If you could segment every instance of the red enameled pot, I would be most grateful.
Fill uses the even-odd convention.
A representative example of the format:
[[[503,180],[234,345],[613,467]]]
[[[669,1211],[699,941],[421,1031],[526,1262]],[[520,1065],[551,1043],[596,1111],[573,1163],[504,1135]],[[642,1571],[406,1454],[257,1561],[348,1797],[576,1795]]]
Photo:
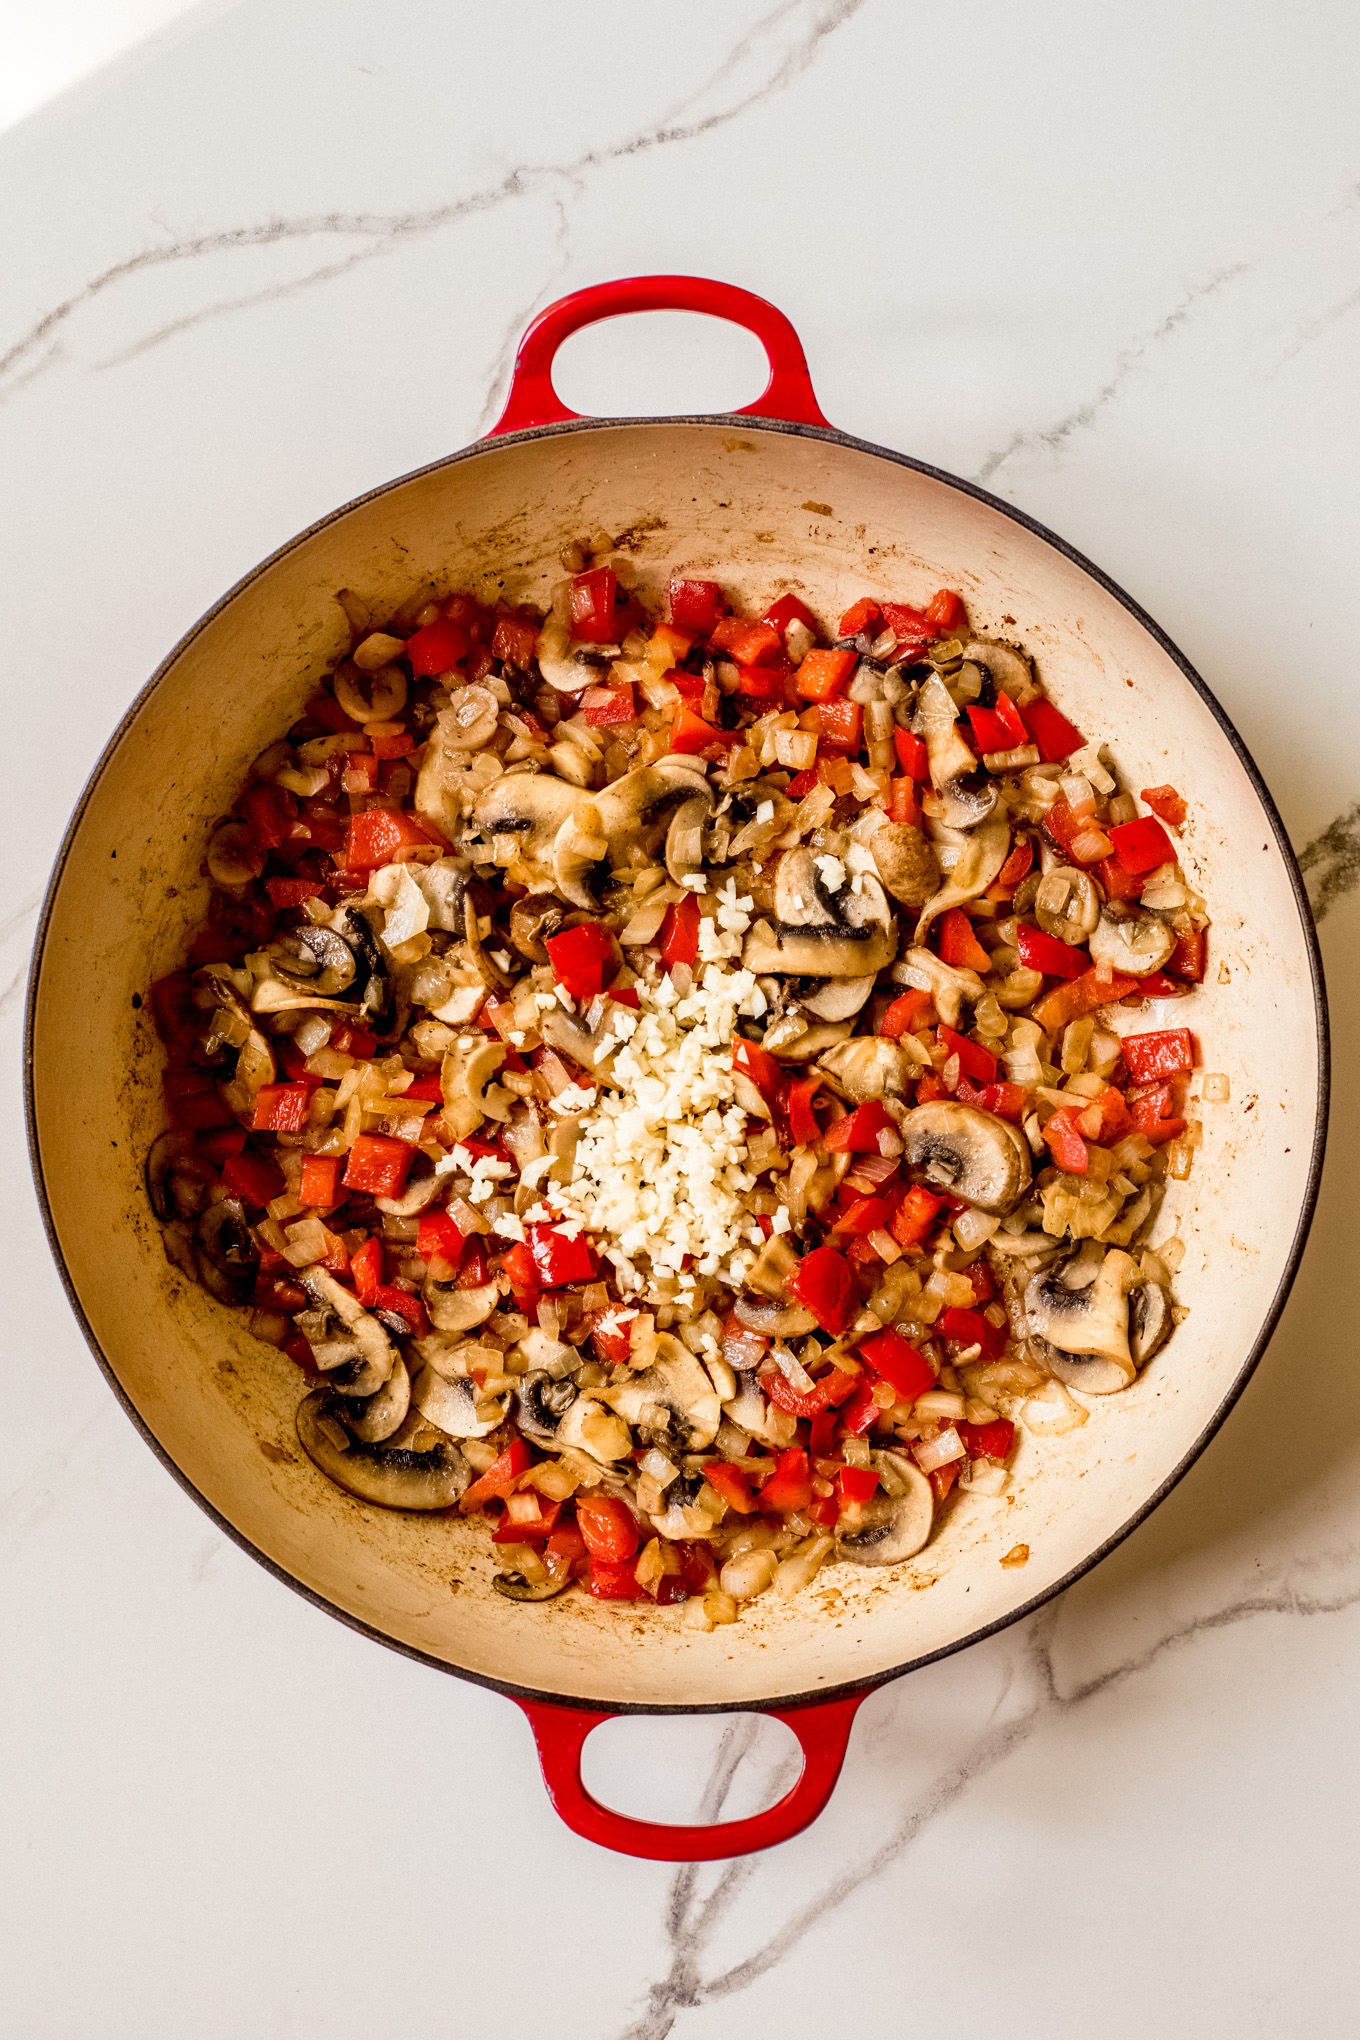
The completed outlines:
[[[1326,1038],[1321,966],[1297,867],[1261,776],[1211,692],[1139,607],[1069,547],[1007,504],[918,462],[838,433],[821,417],[794,329],[768,302],[711,280],[661,277],[613,282],[567,297],[536,320],[522,343],[504,416],[489,438],[341,508],[256,568],[186,635],[129,709],[93,774],[62,844],[40,926],[29,996],[28,1103],[34,1169],[54,1252],[85,1334],[126,1409],[173,1473],[225,1530],[288,1584],[378,1641],[512,1696],[531,1720],[552,1802],[576,1832],[613,1849],[671,1861],[729,1856],[787,1839],[816,1817],[836,1782],[857,1704],[877,1684],[977,1640],[1035,1608],[1110,1551],[1186,1471],[1240,1393],[1283,1306],[1312,1214],[1325,1130]],[[831,619],[865,592],[915,603],[943,585],[962,590],[975,628],[1022,639],[1067,715],[1108,744],[1129,787],[1173,782],[1191,804],[1182,860],[1214,914],[1210,982],[1175,1008],[1200,1038],[1204,1068],[1228,1074],[1233,1104],[1203,1111],[1204,1142],[1189,1182],[1173,1184],[1159,1236],[1177,1230],[1187,1249],[1176,1287],[1191,1315],[1131,1390],[1091,1402],[1089,1422],[1066,1437],[1022,1439],[1010,1492],[999,1503],[965,1495],[918,1559],[888,1570],[830,1567],[810,1593],[747,1603],[738,1625],[701,1635],[664,1610],[601,1603],[577,1592],[544,1604],[511,1604],[489,1587],[496,1560],[479,1523],[367,1509],[325,1480],[295,1443],[296,1369],[168,1265],[142,1189],[142,1159],[161,1122],[158,1051],[140,994],[176,961],[203,908],[202,845],[253,758],[296,718],[316,679],[349,645],[335,590],[355,588],[383,615],[426,578],[492,598],[545,603],[565,542],[605,527],[657,591],[674,569],[715,577],[757,612],[786,587]],[[721,1826],[676,1828],[628,1819],[593,1800],[580,1782],[580,1748],[591,1728],[614,1713],[727,1710],[775,1712],[800,1737],[806,1765],[794,1790],[762,1815]],[[592,321],[651,308],[705,312],[745,325],[767,348],[771,381],[761,400],[729,416],[578,419],[554,395],[551,359],[566,336]],[[1116,1024],[1157,1026],[1159,1007]],[[999,1563],[1025,1543],[1027,1565]]]

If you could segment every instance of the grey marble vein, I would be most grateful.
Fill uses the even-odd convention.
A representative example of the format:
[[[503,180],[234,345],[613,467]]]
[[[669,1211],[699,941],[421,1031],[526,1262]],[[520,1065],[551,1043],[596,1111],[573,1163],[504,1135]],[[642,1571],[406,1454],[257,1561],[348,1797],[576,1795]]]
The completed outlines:
[[[703,1951],[760,1861],[756,1856],[726,1865],[706,1902],[695,1904],[695,1865],[680,1866],[672,1881],[665,1917],[672,1953],[670,1969],[650,1987],[645,2012],[619,2034],[618,2040],[666,2040],[685,2011],[738,1994],[770,1972],[814,1928],[905,1855],[928,1828],[1041,1729],[1148,1671],[1170,1653],[1185,1649],[1194,1639],[1267,1616],[1298,1618],[1340,1613],[1360,1605],[1360,1577],[1332,1593],[1310,1592],[1290,1580],[1256,1591],[1176,1626],[1144,1650],[1064,1690],[1054,1664],[1055,1635],[1065,1602],[1053,1602],[1026,1624],[1021,1636],[1032,1694],[1021,1712],[997,1725],[979,1739],[961,1762],[935,1780],[901,1816],[893,1833],[864,1860],[824,1885],[743,1961],[707,1978],[701,1972]],[[716,1817],[745,1751],[725,1737],[705,1797],[705,1819]],[[1349,1550],[1312,1561],[1317,1570],[1358,1556]]]
[[[1299,865],[1305,877],[1315,920],[1320,922],[1336,903],[1360,885],[1360,802],[1338,817],[1298,853]]]
[[[1277,373],[1311,343],[1327,332],[1334,325],[1360,308],[1360,288],[1357,288],[1300,327],[1289,344],[1278,356],[1272,365],[1271,374]]]
[[[578,191],[589,174],[627,158],[714,132],[784,88],[811,65],[825,40],[858,12],[866,0],[781,0],[726,55],[700,87],[623,141],[585,152],[568,163],[518,166],[492,185],[437,206],[396,213],[324,213],[208,232],[145,249],[114,263],[48,310],[0,358],[0,401],[68,357],[61,343],[64,330],[76,314],[118,286],[147,271],[200,258],[310,240],[356,239],[361,245],[299,276],[234,297],[225,297],[154,329],[98,366],[112,368],[206,321],[288,297],[388,253],[405,242],[532,195],[561,196],[561,187]],[[767,46],[790,21],[802,30],[793,41]],[[746,84],[742,73],[753,65],[758,75]],[[721,103],[702,110],[714,93]]]
[[[980,484],[988,481],[1017,454],[1027,451],[1058,452],[1072,435],[1091,426],[1154,349],[1186,323],[1201,303],[1247,273],[1250,265],[1233,262],[1190,289],[1149,333],[1117,354],[1113,370],[1103,386],[1053,425],[1034,431],[1018,431],[1004,447],[991,453],[971,478]]]

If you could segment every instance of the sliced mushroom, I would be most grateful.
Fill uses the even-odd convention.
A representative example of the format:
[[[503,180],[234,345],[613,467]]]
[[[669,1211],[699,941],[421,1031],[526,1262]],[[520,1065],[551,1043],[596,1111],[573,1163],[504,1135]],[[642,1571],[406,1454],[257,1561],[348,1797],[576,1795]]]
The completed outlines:
[[[462,928],[464,952],[470,966],[489,991],[499,993],[507,991],[514,982],[513,976],[501,967],[487,954],[481,937],[479,919],[472,894],[469,890],[463,895],[462,909],[463,923]]]
[[[608,859],[609,845],[597,807],[592,801],[579,797],[577,805],[560,826],[554,842],[552,862],[552,882],[559,893],[574,904],[589,911],[598,908],[600,892],[611,874]]]
[[[324,1269],[313,1267],[300,1271],[298,1279],[312,1300],[312,1309],[297,1314],[296,1322],[311,1347],[316,1366],[334,1376],[329,1387],[347,1397],[372,1397],[390,1378],[398,1355],[385,1329],[355,1298]]]
[[[555,1379],[545,1371],[535,1370],[518,1379],[515,1391],[517,1424],[521,1432],[535,1442],[547,1446],[556,1445],[558,1431],[563,1418],[577,1399],[578,1391],[570,1379]]]
[[[765,1296],[739,1294],[734,1301],[734,1313],[740,1323],[750,1330],[771,1338],[786,1339],[809,1334],[817,1329],[817,1319],[803,1307]]]
[[[375,1444],[390,1438],[406,1419],[411,1404],[411,1380],[404,1360],[398,1354],[388,1380],[377,1392],[357,1405],[343,1404],[338,1412],[352,1435],[364,1443]]]
[[[429,906],[429,929],[462,935],[466,924],[464,898],[471,873],[471,866],[465,858],[446,856],[429,865],[409,867]]]
[[[160,1135],[149,1150],[145,1167],[145,1179],[148,1197],[155,1217],[163,1223],[197,1218],[204,1209],[215,1172],[206,1164],[195,1161],[192,1136],[184,1132],[168,1131]]]
[[[972,1006],[983,994],[984,989],[981,978],[973,970],[954,967],[944,962],[927,948],[910,949],[905,960],[908,975],[899,971],[893,974],[903,982],[913,983],[929,991],[938,1017],[948,1026],[957,1028],[963,1005]]]
[[[509,919],[509,938],[514,948],[530,962],[542,965],[549,961],[545,940],[561,931],[567,914],[560,900],[551,893],[534,893],[516,900],[511,908]]]
[[[557,1448],[571,1448],[581,1451],[601,1465],[607,1466],[627,1457],[632,1452],[632,1438],[627,1422],[590,1396],[579,1395],[560,1418],[555,1441]]]
[[[474,856],[490,855],[490,861],[505,869],[512,882],[541,887],[554,883],[554,848],[559,831],[572,814],[580,794],[564,781],[546,773],[515,772],[504,774],[480,795],[472,811],[472,832],[464,839]]]
[[[257,1027],[232,973],[224,966],[207,966],[198,975],[196,981],[207,985],[220,1003],[205,1043],[213,1054],[222,1046],[235,1046],[238,1051],[233,1077],[222,1089],[226,1105],[242,1119],[253,1116],[255,1102],[261,1087],[276,1080],[276,1063],[271,1040]]]
[[[448,1378],[427,1364],[418,1371],[412,1384],[411,1400],[424,1418],[438,1429],[450,1436],[475,1439],[487,1436],[504,1421],[506,1405],[503,1399],[482,1396],[471,1376]]]
[[[1150,916],[1140,915],[1121,920],[1105,911],[1090,936],[1089,947],[1093,963],[1108,965],[1112,971],[1142,977],[1160,969],[1176,947],[1176,936],[1165,922]]]
[[[404,640],[385,633],[374,633],[358,646],[352,659],[343,663],[334,674],[335,700],[349,718],[359,725],[390,720],[400,714],[406,703],[408,689],[406,677],[394,662],[405,650]]]
[[[194,1234],[196,1266],[199,1280],[219,1301],[236,1305],[246,1300],[253,1286],[259,1263],[259,1251],[250,1229],[242,1203],[228,1197],[208,1204],[200,1216]]]
[[[701,1451],[713,1444],[722,1416],[721,1401],[708,1375],[685,1345],[671,1333],[660,1333],[656,1340],[656,1358],[650,1367],[598,1392],[601,1398],[630,1424],[646,1424],[646,1410],[657,1406],[670,1411],[675,1433],[684,1450]]]
[[[360,966],[354,950],[338,931],[323,925],[307,924],[276,938],[266,952],[273,975],[295,988],[313,991],[323,998],[338,998],[353,986]]]
[[[493,1588],[508,1599],[521,1602],[541,1602],[557,1597],[573,1583],[570,1569],[565,1567],[559,1571],[548,1570],[541,1581],[531,1582],[520,1572],[508,1571],[495,1574],[492,1579]]]
[[[748,1287],[777,1300],[785,1300],[787,1279],[798,1264],[798,1256],[788,1237],[774,1233],[766,1242],[746,1277]]]
[[[610,1028],[610,1012],[606,1010],[595,1029],[588,1028],[581,1019],[556,1006],[539,1014],[538,1027],[544,1041],[580,1066],[586,1073],[586,1081],[593,1084],[614,1082],[612,1055],[598,1053],[608,1044],[615,1048],[619,1045]]]
[[[812,849],[802,845],[781,857],[775,877],[774,922],[757,921],[744,940],[743,966],[758,974],[770,972],[833,978],[858,978],[875,974],[892,962],[898,948],[893,916],[880,882],[870,874],[860,874],[860,892],[843,885],[834,893],[827,887]]]
[[[490,688],[473,683],[461,686],[452,694],[449,707],[436,718],[436,728],[443,743],[452,750],[469,751],[484,748],[495,733],[500,704]]]
[[[591,645],[592,656],[570,653],[571,640],[566,625],[554,614],[550,614],[538,636],[535,651],[542,677],[555,691],[567,694],[577,693],[600,679],[600,658],[606,647]]]
[[[1129,1300],[1129,1340],[1131,1356],[1136,1366],[1141,1367],[1156,1353],[1169,1335],[1173,1326],[1170,1301],[1164,1286],[1156,1283],[1146,1283],[1132,1289]]]
[[[795,996],[802,1009],[824,1021],[833,1023],[851,1019],[861,1010],[873,991],[877,977],[870,975],[858,979],[828,980],[807,991],[795,986]]]
[[[1136,1370],[1130,1350],[1128,1292],[1137,1275],[1134,1262],[1121,1249],[1104,1249],[1096,1241],[1086,1241],[1051,1266],[1030,1278],[1023,1295],[1032,1342],[1055,1376],[1066,1385],[1099,1394],[1115,1392],[1132,1382]]]
[[[310,1459],[334,1483],[364,1501],[391,1508],[430,1511],[451,1508],[471,1482],[471,1471],[461,1451],[446,1440],[426,1452],[353,1440],[338,1417],[339,1404],[330,1390],[322,1387],[305,1396],[297,1411],[296,1424],[298,1439]]]
[[[778,1016],[767,1028],[762,1042],[766,1050],[783,1062],[806,1063],[848,1038],[852,1030],[852,1021],[820,1022],[807,1023],[800,1009],[795,1009]]]
[[[972,638],[964,647],[964,659],[984,667],[990,674],[995,684],[1014,700],[1016,694],[1028,692],[1032,684],[1032,669],[1027,656],[1016,647],[1003,641]]]
[[[934,1500],[930,1482],[906,1455],[891,1454],[903,1493],[876,1497],[864,1506],[858,1527],[837,1537],[837,1557],[861,1565],[884,1565],[897,1563],[916,1555],[928,1541],[934,1520]]]
[[[677,755],[625,774],[591,799],[592,816],[582,817],[584,829],[605,839],[608,865],[616,873],[646,868],[663,856],[671,878],[677,882],[703,867],[703,828],[714,807],[714,796],[701,759]]]
[[[1016,1205],[1029,1188],[1031,1177],[1030,1151],[1022,1135],[1007,1122],[970,1105],[941,1100],[913,1107],[899,1122],[906,1164],[984,1213],[1002,1217]]]
[[[914,732],[926,740],[931,781],[942,803],[941,818],[949,828],[968,828],[983,820],[996,807],[998,792],[996,785],[979,773],[977,760],[959,730],[957,707],[939,675],[933,672],[922,686],[912,726]]]
[[[724,1505],[700,1472],[682,1475],[666,1487],[664,1512],[650,1516],[648,1520],[659,1535],[673,1541],[708,1538],[722,1518]]]
[[[422,1297],[432,1324],[439,1332],[460,1333],[470,1331],[485,1321],[498,1306],[500,1285],[494,1280],[478,1287],[459,1288],[455,1281],[441,1281],[428,1274],[422,1290]]]
[[[511,1093],[491,1081],[507,1056],[506,1044],[487,1040],[472,1041],[460,1036],[444,1054],[441,1067],[441,1085],[446,1123],[457,1138],[469,1136],[489,1117],[501,1121],[507,1119],[514,1101]]]
[[[208,874],[217,886],[229,888],[246,884],[259,877],[264,868],[265,854],[256,847],[246,823],[238,820],[229,820],[216,827],[209,839],[206,852]]]
[[[920,827],[890,822],[880,809],[867,809],[851,830],[852,838],[867,848],[881,882],[897,901],[919,912],[939,889],[941,874],[938,856]]]
[[[1033,908],[1038,927],[1055,938],[1073,946],[1082,944],[1095,930],[1100,913],[1100,900],[1093,880],[1088,872],[1068,865],[1056,865],[1039,875],[1034,887]],[[1017,897],[1016,912],[1024,911]]]
[[[723,1415],[748,1433],[777,1450],[787,1449],[796,1435],[797,1419],[768,1402],[761,1391],[755,1370],[737,1370],[734,1395],[723,1403]]]
[[[820,1056],[818,1064],[841,1096],[856,1103],[878,1098],[902,1096],[915,1068],[898,1044],[873,1036],[864,1036],[850,1039],[827,1050]]]
[[[993,884],[1006,860],[1010,845],[1010,823],[1004,815],[986,820],[965,833],[943,830],[939,831],[958,851],[958,857],[945,885],[931,897],[922,911],[915,930],[914,942],[923,944],[929,927],[938,916],[952,908],[977,897]]]

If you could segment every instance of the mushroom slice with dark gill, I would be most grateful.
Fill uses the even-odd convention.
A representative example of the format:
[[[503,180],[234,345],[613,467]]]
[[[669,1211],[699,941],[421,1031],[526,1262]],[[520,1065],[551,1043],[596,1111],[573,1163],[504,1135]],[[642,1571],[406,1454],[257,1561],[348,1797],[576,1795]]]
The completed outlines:
[[[1032,1343],[1051,1372],[1066,1385],[1095,1394],[1115,1393],[1134,1380],[1135,1368],[1130,1348],[1128,1291],[1136,1276],[1135,1263],[1122,1249],[1106,1249],[1090,1239],[1030,1279],[1023,1294]]]
[[[560,829],[572,813],[580,791],[549,773],[507,772],[491,784],[477,800],[464,846],[475,858],[488,859],[504,869],[512,882],[539,888],[553,885],[554,845]]]
[[[392,1436],[407,1418],[411,1399],[411,1381],[405,1362],[398,1353],[388,1380],[372,1395],[358,1404],[346,1399],[339,1409],[342,1420],[355,1438],[366,1444],[380,1443]]]
[[[972,638],[964,647],[964,659],[985,668],[995,684],[1014,700],[1018,692],[1023,700],[1024,693],[1032,691],[1032,673],[1029,659],[1018,648],[1003,641]]]
[[[663,1332],[656,1339],[656,1359],[649,1368],[631,1376],[618,1385],[599,1389],[600,1398],[630,1425],[646,1424],[648,1410],[659,1407],[670,1412],[675,1436],[685,1450],[702,1451],[712,1444],[721,1422],[722,1410],[719,1396],[705,1370],[678,1337]]]
[[[1162,1285],[1150,1282],[1134,1287],[1129,1296],[1129,1340],[1131,1356],[1136,1366],[1141,1368],[1159,1349],[1174,1328],[1169,1295]]]
[[[198,1220],[194,1235],[196,1267],[200,1283],[221,1302],[235,1305],[245,1301],[253,1287],[259,1263],[259,1252],[250,1229],[242,1203],[228,1197],[208,1204]]]
[[[267,954],[274,976],[297,989],[308,990],[323,998],[339,998],[353,986],[359,967],[354,948],[343,936],[328,926],[308,924],[283,934],[270,944]]]
[[[1009,821],[1003,816],[991,816],[968,831],[938,829],[938,840],[957,855],[945,884],[924,905],[913,937],[917,944],[923,944],[931,924],[942,914],[979,896],[994,883],[1006,860],[1010,847],[1011,833]]]
[[[892,913],[882,886],[872,874],[860,874],[858,893],[846,879],[834,892],[828,885],[812,850],[802,845],[781,857],[776,871],[773,921],[757,920],[746,937],[742,960],[745,968],[756,973],[791,974],[853,980],[878,973],[893,961],[898,947]]]
[[[192,1135],[172,1130],[161,1134],[152,1144],[145,1166],[145,1180],[149,1200],[156,1218],[163,1223],[196,1218],[204,1209],[210,1187],[216,1173],[207,1162],[195,1159]]]
[[[1089,951],[1094,963],[1136,977],[1144,977],[1162,968],[1176,946],[1176,938],[1170,925],[1149,915],[1134,915],[1122,919],[1107,911],[1102,913],[1089,939]]]
[[[537,1370],[519,1378],[514,1392],[518,1427],[523,1435],[544,1446],[554,1445],[563,1418],[577,1397],[578,1392],[574,1383],[567,1379],[555,1379],[545,1371]]]
[[[862,1008],[873,991],[876,980],[874,975],[856,979],[830,979],[804,988],[796,982],[791,988],[794,996],[803,1010],[826,1022],[839,1022],[853,1018]]]
[[[297,1315],[296,1322],[311,1347],[316,1366],[333,1377],[329,1387],[345,1397],[364,1398],[372,1396],[390,1379],[398,1355],[384,1327],[360,1305],[356,1297],[322,1268],[311,1267],[301,1271],[298,1278],[312,1300],[312,1308]]]
[[[880,1496],[864,1505],[859,1526],[837,1537],[837,1557],[861,1565],[888,1565],[908,1559],[921,1550],[929,1538],[934,1518],[933,1493],[928,1479],[905,1455],[890,1454],[902,1493]]]
[[[354,1437],[341,1419],[338,1400],[328,1387],[312,1391],[299,1406],[296,1418],[297,1437],[310,1460],[338,1486],[360,1499],[386,1508],[431,1511],[452,1508],[471,1481],[471,1471],[461,1451],[447,1438],[426,1451],[365,1442]]]
[[[1003,1216],[1015,1206],[1031,1185],[1030,1151],[1022,1135],[1007,1122],[972,1106],[940,1100],[913,1107],[899,1122],[906,1165],[921,1172],[926,1182],[939,1184],[987,1215]]]
[[[494,1574],[492,1580],[492,1587],[505,1597],[518,1602],[542,1602],[557,1597],[573,1582],[569,1567],[563,1567],[560,1571],[548,1570],[541,1581],[531,1582],[521,1572],[509,1571]]]
[[[476,1439],[486,1437],[504,1421],[505,1402],[495,1397],[482,1397],[471,1376],[446,1377],[428,1363],[419,1369],[412,1383],[411,1398],[414,1405],[431,1425],[451,1436]]]
[[[433,1275],[428,1275],[422,1290],[422,1297],[433,1326],[440,1332],[460,1333],[469,1331],[485,1322],[496,1308],[499,1300],[499,1284],[495,1281],[469,1288],[459,1288],[456,1281],[436,1279]]]
[[[926,741],[931,782],[942,803],[941,819],[947,828],[967,829],[982,821],[996,806],[999,791],[979,770],[978,761],[959,731],[956,705],[938,674],[932,674],[922,686],[911,728]]]
[[[757,1294],[741,1293],[734,1300],[733,1311],[739,1323],[748,1329],[770,1338],[786,1339],[809,1334],[817,1329],[817,1321],[812,1313],[797,1305],[775,1298]]]

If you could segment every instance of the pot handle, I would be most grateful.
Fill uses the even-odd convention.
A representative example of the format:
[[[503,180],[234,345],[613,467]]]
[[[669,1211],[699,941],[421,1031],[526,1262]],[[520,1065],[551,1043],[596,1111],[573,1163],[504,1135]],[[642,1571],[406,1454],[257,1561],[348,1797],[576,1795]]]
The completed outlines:
[[[853,1720],[868,1689],[837,1699],[786,1709],[761,1709],[790,1726],[802,1746],[804,1768],[792,1789],[772,1807],[745,1819],[710,1825],[674,1825],[637,1820],[604,1806],[588,1792],[581,1777],[580,1758],[584,1742],[595,1727],[615,1717],[614,1713],[518,1699],[534,1734],[546,1788],[556,1812],[577,1835],[616,1852],[668,1863],[725,1859],[766,1849],[798,1834],[822,1813],[841,1771]]]
[[[556,351],[569,335],[592,323],[618,315],[650,310],[685,310],[724,318],[751,331],[765,347],[771,378],[760,399],[730,415],[751,415],[822,426],[830,424],[817,405],[801,343],[789,319],[772,304],[748,291],[712,279],[675,275],[617,279],[572,293],[545,309],[531,324],[520,343],[505,409],[487,437],[579,418],[557,397],[550,371]]]

